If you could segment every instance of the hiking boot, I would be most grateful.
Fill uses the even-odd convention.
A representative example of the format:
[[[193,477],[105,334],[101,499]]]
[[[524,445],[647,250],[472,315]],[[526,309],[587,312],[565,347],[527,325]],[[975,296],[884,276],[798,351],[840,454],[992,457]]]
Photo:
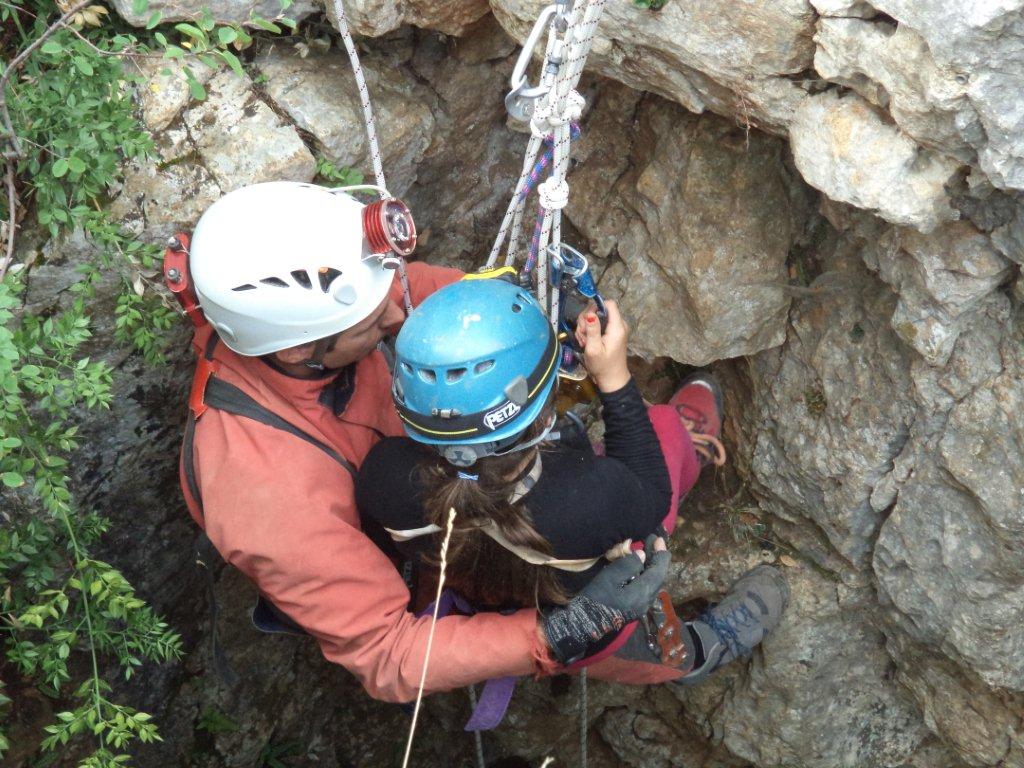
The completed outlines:
[[[684,426],[690,435],[702,467],[711,464],[722,466],[726,460],[725,450],[720,440],[723,408],[723,397],[721,389],[714,377],[710,373],[702,371],[688,376],[683,382],[681,387],[667,403],[676,409]]]
[[[704,661],[677,682],[688,684],[700,682],[721,666],[749,654],[779,622],[788,604],[790,591],[780,569],[767,565],[759,565],[742,576],[720,603],[704,612],[698,619],[688,623],[701,642]]]

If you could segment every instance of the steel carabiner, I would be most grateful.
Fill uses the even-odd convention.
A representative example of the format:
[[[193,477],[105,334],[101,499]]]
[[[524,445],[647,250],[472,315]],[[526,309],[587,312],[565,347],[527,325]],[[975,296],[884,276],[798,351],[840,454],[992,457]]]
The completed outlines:
[[[550,85],[539,84],[535,86],[530,86],[527,77],[527,69],[532,59],[533,50],[555,13],[562,14],[561,3],[548,6],[542,10],[524,44],[514,67],[510,80],[510,90],[505,99],[506,110],[513,119],[525,122],[530,120],[537,100],[544,96],[550,89]]]

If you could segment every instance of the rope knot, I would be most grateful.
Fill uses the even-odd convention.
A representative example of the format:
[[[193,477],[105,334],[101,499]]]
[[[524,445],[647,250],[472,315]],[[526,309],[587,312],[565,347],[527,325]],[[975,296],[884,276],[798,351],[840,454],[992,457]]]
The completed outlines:
[[[563,179],[556,179],[552,177],[540,184],[538,188],[538,193],[541,207],[547,210],[561,210],[567,206],[569,195],[569,188],[567,182]]]
[[[551,116],[551,105],[546,102],[536,104],[535,108],[530,120],[531,133],[535,138],[546,139],[552,131]]]

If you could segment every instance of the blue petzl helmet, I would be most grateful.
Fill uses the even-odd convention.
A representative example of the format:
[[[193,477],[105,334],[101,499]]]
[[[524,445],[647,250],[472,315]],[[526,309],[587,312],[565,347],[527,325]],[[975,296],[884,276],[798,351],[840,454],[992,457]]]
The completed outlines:
[[[449,285],[432,294],[412,312],[401,328],[396,344],[396,363],[392,395],[409,437],[434,446],[452,463],[463,467],[514,444],[524,430],[537,419],[557,379],[560,348],[551,325],[533,296],[526,289],[499,279],[471,279]]]

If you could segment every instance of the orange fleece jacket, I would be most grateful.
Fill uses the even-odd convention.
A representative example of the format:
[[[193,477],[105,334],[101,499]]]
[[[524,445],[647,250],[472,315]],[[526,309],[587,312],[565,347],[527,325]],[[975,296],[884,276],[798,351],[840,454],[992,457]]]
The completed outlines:
[[[408,701],[415,697],[425,656],[430,617],[418,618],[408,611],[409,592],[390,560],[361,532],[351,475],[317,448],[299,438],[252,420],[209,408],[197,421],[194,438],[195,472],[203,504],[201,512],[181,478],[190,512],[227,562],[240,569],[278,607],[316,638],[326,658],[351,670],[372,697],[388,701]],[[304,380],[281,374],[259,359],[239,356],[220,344],[216,347],[217,377],[240,388],[267,408],[328,445],[358,467],[379,436],[404,434],[390,398],[390,374],[382,355],[376,351],[356,364],[354,395],[339,418],[317,400],[326,380]],[[484,614],[471,617],[453,616],[441,619],[436,629],[426,686],[427,692],[452,689],[496,677],[527,674],[551,668],[551,661],[537,637],[537,616],[534,610],[521,610],[512,615]],[[409,267],[409,282],[414,303],[461,276],[455,270],[413,263]],[[208,326],[197,331],[193,344],[201,355],[212,329]],[[391,298],[400,302],[401,290],[396,279]]]

